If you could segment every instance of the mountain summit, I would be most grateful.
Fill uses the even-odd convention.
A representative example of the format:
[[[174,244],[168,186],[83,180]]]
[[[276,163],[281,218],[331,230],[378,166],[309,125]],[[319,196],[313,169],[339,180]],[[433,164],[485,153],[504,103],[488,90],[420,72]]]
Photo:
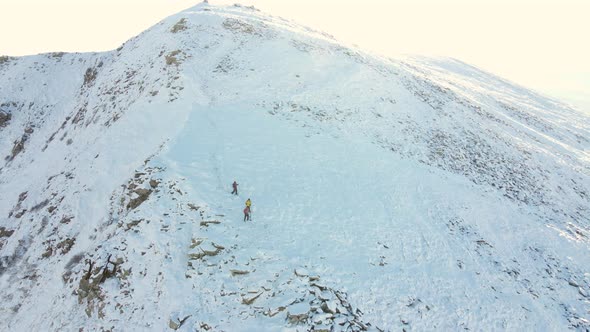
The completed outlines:
[[[16,331],[275,331],[522,330],[589,330],[590,318],[590,117],[565,105],[451,58],[382,58],[345,46],[330,36],[244,6],[219,7],[202,4],[173,15],[111,52],[76,54],[54,53],[23,57],[0,57],[0,256],[0,327]],[[252,221],[243,222],[244,201],[251,198]],[[238,195],[231,195],[233,181],[238,182]]]

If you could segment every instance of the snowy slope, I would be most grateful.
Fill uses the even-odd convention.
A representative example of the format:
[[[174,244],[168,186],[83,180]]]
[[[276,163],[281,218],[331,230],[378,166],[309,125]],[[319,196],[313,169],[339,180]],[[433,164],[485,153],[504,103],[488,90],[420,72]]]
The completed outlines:
[[[412,57],[386,60],[346,46],[326,35],[244,6],[218,7],[201,4],[170,17],[111,52],[86,54],[48,54],[18,58],[0,57],[0,154],[7,157],[0,163],[0,320],[4,330],[28,331],[161,330],[201,331],[352,330],[589,330],[590,320],[590,118],[572,108],[453,59]],[[253,222],[242,222],[243,201],[253,199]],[[232,180],[240,182],[238,198],[229,194]]]

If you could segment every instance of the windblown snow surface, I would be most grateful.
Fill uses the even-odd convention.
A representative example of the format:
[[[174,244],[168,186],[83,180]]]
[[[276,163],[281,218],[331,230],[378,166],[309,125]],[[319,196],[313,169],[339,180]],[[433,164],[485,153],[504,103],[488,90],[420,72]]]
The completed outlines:
[[[398,331],[590,330],[590,117],[567,106],[453,59],[412,57],[384,59],[347,47],[325,35],[244,6],[219,7],[202,4],[170,17],[110,53],[56,54],[0,58],[0,203],[0,330],[13,331]],[[253,200],[253,221],[242,222],[245,199]],[[230,195],[232,181],[239,182],[239,196]]]

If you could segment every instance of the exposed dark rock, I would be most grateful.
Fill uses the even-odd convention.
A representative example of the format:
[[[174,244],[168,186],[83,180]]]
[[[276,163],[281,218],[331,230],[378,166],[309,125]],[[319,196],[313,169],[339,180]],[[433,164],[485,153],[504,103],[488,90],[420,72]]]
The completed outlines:
[[[8,156],[7,160],[10,161],[14,160],[14,158],[24,150],[25,146],[25,142],[29,139],[29,135],[25,133],[21,136],[21,138],[15,141],[13,147],[11,151],[11,155]]]
[[[137,219],[139,220],[134,220],[126,224],[125,230],[129,230],[141,223],[144,220],[142,219]]]
[[[9,113],[4,112],[0,111],[0,128],[6,127],[10,121],[12,117],[13,116]]]
[[[96,78],[98,73],[96,69],[97,68],[87,68],[86,73],[85,71],[83,86],[92,86]]]
[[[60,249],[62,255],[67,254],[71,249],[75,243],[76,239],[74,238],[66,238],[66,239],[60,242],[56,245],[56,249]]]
[[[4,227],[0,227],[0,238],[9,237],[14,233],[14,230],[9,230]]]
[[[151,187],[151,188],[155,189],[159,184],[160,182],[154,179],[151,179],[149,183]]]
[[[143,202],[147,200],[153,191],[154,190],[148,189],[147,189],[140,188],[133,191],[139,196],[130,201],[127,205],[127,209],[129,210],[134,209],[141,205]]]
[[[45,199],[45,200],[37,204],[31,208],[31,210],[32,212],[37,211],[43,208],[49,204],[49,200],[47,199]]]
[[[181,31],[183,31],[187,29],[186,22],[187,22],[185,18],[181,18],[171,29],[172,34],[173,33],[177,33]]]

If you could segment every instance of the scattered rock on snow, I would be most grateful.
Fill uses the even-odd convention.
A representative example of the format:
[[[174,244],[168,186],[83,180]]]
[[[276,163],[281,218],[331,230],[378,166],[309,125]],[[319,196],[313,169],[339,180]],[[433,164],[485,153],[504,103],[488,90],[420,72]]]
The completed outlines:
[[[60,221],[61,224],[67,224],[72,221],[74,217],[72,216],[63,216],[61,220]]]
[[[181,319],[178,317],[170,318],[169,321],[169,327],[174,330],[178,330],[191,316],[192,315],[188,315]]]
[[[200,208],[200,207],[195,205],[191,203],[189,203],[187,204],[190,209],[194,211],[198,211]]]
[[[294,270],[294,274],[299,277],[305,277],[309,276],[309,275],[308,271],[302,268],[298,268]]]
[[[74,245],[76,240],[75,238],[66,238],[66,239],[60,242],[56,245],[56,249],[60,249],[61,250],[61,254],[64,255],[68,253]]]
[[[321,308],[325,313],[334,314],[337,312],[337,306],[336,302],[332,301],[326,301],[321,304]]]
[[[180,323],[176,321],[175,321],[172,319],[170,319],[169,322],[169,327],[174,330],[176,330],[180,327]]]
[[[10,161],[14,160],[16,156],[24,150],[25,146],[25,142],[27,142],[29,138],[29,134],[25,133],[21,136],[21,138],[15,141],[10,155],[6,158],[9,162]]]
[[[193,249],[201,244],[204,240],[205,239],[198,239],[192,238],[192,242],[190,248]]]
[[[250,273],[250,271],[234,269],[230,269],[230,272],[232,276],[239,275],[244,275]]]
[[[216,220],[213,220],[209,221],[202,221],[200,222],[200,226],[208,227],[210,223],[211,224],[220,224],[221,222]]]
[[[127,205],[127,210],[131,210],[136,208],[149,198],[150,194],[153,192],[151,189],[146,189],[140,188],[133,191],[139,196],[135,198],[130,200],[130,201]]]
[[[151,179],[149,182],[151,188],[154,189],[158,186],[160,182],[154,179]]]
[[[305,323],[307,320],[311,309],[309,304],[304,302],[300,302],[292,305],[288,308],[287,317],[288,321],[293,324],[298,324]]]
[[[177,32],[183,31],[187,29],[186,22],[187,24],[186,18],[183,18],[177,22],[171,29],[170,31],[173,33],[179,33]]]
[[[27,209],[24,209],[19,212],[15,214],[15,218],[21,218],[27,211]]]
[[[313,330],[315,332],[330,332],[332,331],[331,326],[327,325],[314,325]]]
[[[10,113],[0,112],[0,128],[5,127],[7,126],[12,117]]]
[[[14,232],[14,230],[9,230],[4,227],[0,227],[0,238],[6,237],[10,237]]]
[[[247,297],[242,297],[242,303],[246,305],[250,305],[258,298],[262,295],[262,292],[259,293],[253,296]]]
[[[129,230],[136,226],[144,220],[142,219],[137,219],[139,220],[134,220],[129,223],[126,224],[126,230]]]

